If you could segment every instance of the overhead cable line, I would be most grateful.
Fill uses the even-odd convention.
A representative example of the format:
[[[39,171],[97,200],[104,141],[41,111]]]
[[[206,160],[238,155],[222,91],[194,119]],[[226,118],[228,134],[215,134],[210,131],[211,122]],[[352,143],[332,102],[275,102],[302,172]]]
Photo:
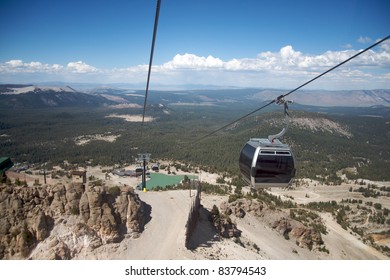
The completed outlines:
[[[339,67],[364,53],[378,45],[382,43],[390,38],[390,35],[389,35],[366,48],[340,63],[324,72],[310,80],[306,82],[294,89],[283,95],[278,96],[277,98],[273,100],[259,108],[233,121],[228,124],[223,126],[216,130],[215,130],[208,134],[194,141],[193,144],[194,144],[201,141],[230,126],[234,124],[267,107],[276,102],[277,103],[281,101],[285,97],[289,95],[307,85],[328,73],[334,70]]]
[[[161,0],[157,0],[157,4],[155,18],[153,35],[151,48],[149,64],[147,79],[145,95],[144,101],[144,105],[142,119],[142,127],[144,126],[145,114],[146,110],[147,102],[149,87],[150,78],[152,65],[153,59],[155,42],[156,38],[158,24],[159,14],[160,10]]]
[[[330,72],[346,63],[355,58],[385,41],[389,39],[390,37],[390,35],[380,40],[363,50],[354,55],[340,63],[324,72],[321,74],[310,80],[296,88],[285,94],[278,97],[277,99],[285,97],[294,92],[305,86],[319,78]]]

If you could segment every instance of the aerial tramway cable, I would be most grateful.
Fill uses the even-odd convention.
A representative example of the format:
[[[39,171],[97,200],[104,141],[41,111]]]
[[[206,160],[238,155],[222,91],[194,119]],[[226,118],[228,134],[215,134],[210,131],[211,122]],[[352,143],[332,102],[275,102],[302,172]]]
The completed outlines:
[[[275,99],[245,115],[219,128],[196,140],[192,143],[194,144],[203,140],[228,127],[234,124],[267,107],[274,103],[277,103],[282,100],[287,96],[307,85],[311,83],[319,78],[341,66],[346,63],[354,59],[359,56],[378,45],[382,43],[390,38],[390,34],[382,39],[377,41],[377,42],[364,49],[347,59],[331,68],[310,80],[302,84],[294,89],[290,91],[285,94],[279,96]]]
[[[152,40],[150,56],[148,71],[146,86],[145,94],[143,112],[142,117],[141,136],[143,131],[147,102],[151,72],[152,66],[153,61],[154,49],[156,38],[158,23],[160,8],[161,4],[161,0],[157,0],[156,12],[155,17],[154,27]],[[143,163],[142,174],[142,189],[145,193],[146,191],[146,165],[150,158],[150,154],[148,153],[142,153],[144,154],[139,154],[139,156],[138,160]]]
[[[142,127],[144,126],[144,122],[148,96],[149,86],[151,71],[153,59],[155,42],[156,38],[158,24],[159,14],[160,10],[161,0],[157,0],[157,4],[155,18],[153,35],[151,48],[149,64],[147,79],[145,94],[143,111],[142,120]]]

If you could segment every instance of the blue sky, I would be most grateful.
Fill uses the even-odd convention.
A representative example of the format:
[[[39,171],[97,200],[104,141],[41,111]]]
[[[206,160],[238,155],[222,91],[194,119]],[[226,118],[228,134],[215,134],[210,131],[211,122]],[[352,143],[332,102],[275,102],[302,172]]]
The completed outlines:
[[[390,0],[271,1],[253,0],[162,0],[150,88],[168,85],[173,87],[188,84],[215,85],[219,86],[293,88],[310,79],[378,40],[390,34]],[[32,83],[56,81],[68,83],[127,83],[140,85],[145,84],[150,51],[156,4],[156,0],[35,0],[0,0],[0,83]],[[334,89],[361,89],[390,88],[390,39],[368,53],[313,83],[307,88]]]

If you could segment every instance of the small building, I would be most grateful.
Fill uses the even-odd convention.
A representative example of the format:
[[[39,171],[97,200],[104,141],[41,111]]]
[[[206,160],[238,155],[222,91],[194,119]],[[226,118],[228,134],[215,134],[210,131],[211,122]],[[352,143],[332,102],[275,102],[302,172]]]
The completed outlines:
[[[115,169],[112,173],[115,175],[120,176],[125,176],[125,170],[124,169],[120,170],[118,169],[116,171]]]
[[[77,182],[85,184],[87,180],[86,177],[87,179],[87,171],[78,171],[76,170],[71,172],[73,182]]]
[[[125,176],[136,177],[137,175],[136,171],[130,170],[120,169],[122,170],[115,170],[114,169],[113,174],[116,175],[123,177]]]
[[[155,162],[152,166],[152,170],[158,172],[159,170],[159,165],[156,163]]]

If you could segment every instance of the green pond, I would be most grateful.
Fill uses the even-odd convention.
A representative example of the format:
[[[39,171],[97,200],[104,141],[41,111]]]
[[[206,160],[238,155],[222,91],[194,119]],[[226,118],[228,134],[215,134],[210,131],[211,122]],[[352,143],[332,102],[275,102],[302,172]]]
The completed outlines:
[[[169,185],[175,185],[179,183],[183,180],[185,175],[169,175],[158,173],[152,173],[150,174],[150,178],[146,183],[146,188],[149,190],[158,186],[163,187],[165,187]],[[186,175],[191,179],[197,179],[197,176],[193,175]]]

